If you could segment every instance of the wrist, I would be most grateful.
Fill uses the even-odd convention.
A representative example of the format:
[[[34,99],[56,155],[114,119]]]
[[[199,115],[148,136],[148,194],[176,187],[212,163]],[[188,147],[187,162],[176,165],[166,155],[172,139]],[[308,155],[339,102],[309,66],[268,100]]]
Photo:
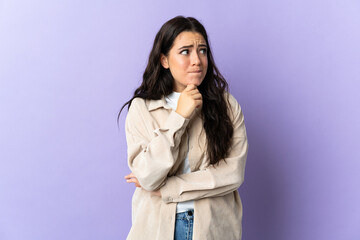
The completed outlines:
[[[189,119],[189,116],[186,115],[182,113],[176,109],[175,112],[182,116],[184,118]]]

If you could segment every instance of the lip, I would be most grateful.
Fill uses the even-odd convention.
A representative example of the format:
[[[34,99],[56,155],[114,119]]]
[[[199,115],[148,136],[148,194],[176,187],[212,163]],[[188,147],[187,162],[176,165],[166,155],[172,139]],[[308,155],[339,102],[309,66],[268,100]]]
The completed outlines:
[[[201,73],[203,71],[201,70],[197,71],[193,71],[189,73]]]

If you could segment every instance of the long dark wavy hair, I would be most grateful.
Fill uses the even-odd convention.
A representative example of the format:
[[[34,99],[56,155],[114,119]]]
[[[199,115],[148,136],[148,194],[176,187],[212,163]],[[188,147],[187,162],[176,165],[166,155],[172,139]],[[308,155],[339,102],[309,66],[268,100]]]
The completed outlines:
[[[229,151],[233,134],[233,126],[227,110],[229,105],[226,104],[225,99],[229,104],[229,99],[225,97],[225,91],[228,92],[228,85],[226,81],[219,71],[215,64],[210,47],[206,31],[204,27],[199,21],[192,17],[177,16],[164,24],[156,35],[146,68],[143,74],[143,80],[140,87],[135,90],[134,95],[130,100],[123,105],[118,115],[117,121],[119,124],[119,118],[122,110],[128,104],[128,110],[134,98],[139,97],[145,99],[157,100],[171,93],[174,88],[174,79],[169,69],[165,69],[161,64],[160,59],[161,52],[167,57],[176,37],[184,31],[196,32],[201,34],[205,39],[207,46],[207,50],[208,66],[206,75],[202,83],[197,87],[202,96],[203,102],[201,110],[201,117],[203,121],[203,127],[206,133],[207,142],[206,146],[210,164],[214,165],[219,163],[223,159],[226,163],[225,158]]]

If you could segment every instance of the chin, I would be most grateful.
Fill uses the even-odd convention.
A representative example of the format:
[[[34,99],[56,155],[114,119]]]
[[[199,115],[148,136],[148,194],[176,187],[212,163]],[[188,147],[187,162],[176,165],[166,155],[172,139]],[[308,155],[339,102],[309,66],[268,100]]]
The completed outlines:
[[[201,82],[203,81],[189,81],[189,84],[193,84],[197,86],[201,85]]]

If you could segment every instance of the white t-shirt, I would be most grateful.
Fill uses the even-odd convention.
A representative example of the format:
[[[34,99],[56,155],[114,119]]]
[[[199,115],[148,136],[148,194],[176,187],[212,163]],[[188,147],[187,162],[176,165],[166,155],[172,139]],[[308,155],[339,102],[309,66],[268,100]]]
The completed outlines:
[[[179,97],[180,97],[181,92],[177,92],[173,91],[172,93],[167,96],[165,96],[165,99],[167,103],[172,109],[176,110]],[[194,201],[192,200],[188,201],[180,202],[177,203],[176,211],[177,213],[182,212],[184,212],[190,209],[194,209]],[[184,164],[183,173],[190,173],[191,171],[188,157],[189,149],[188,149],[186,157]],[[188,136],[188,140],[189,142],[189,138]]]

